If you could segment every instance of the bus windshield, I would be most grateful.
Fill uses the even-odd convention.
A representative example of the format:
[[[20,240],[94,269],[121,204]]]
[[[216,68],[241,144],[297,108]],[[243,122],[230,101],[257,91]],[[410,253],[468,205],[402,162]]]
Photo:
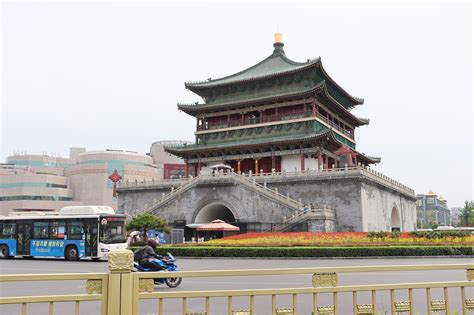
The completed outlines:
[[[109,217],[101,218],[100,225],[100,242],[105,244],[122,243],[126,242],[125,228],[124,223],[124,218]]]

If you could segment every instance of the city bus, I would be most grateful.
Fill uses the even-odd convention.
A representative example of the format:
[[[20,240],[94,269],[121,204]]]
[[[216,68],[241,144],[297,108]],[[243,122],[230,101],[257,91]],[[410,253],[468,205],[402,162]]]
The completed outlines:
[[[82,258],[91,258],[95,260],[108,256],[109,251],[127,248],[125,229],[125,214],[116,214],[111,207],[103,206],[69,206],[61,209],[58,214],[47,214],[43,212],[37,212],[29,214],[19,214],[0,217],[0,258],[11,258],[16,256],[29,257],[60,257],[73,262]]]

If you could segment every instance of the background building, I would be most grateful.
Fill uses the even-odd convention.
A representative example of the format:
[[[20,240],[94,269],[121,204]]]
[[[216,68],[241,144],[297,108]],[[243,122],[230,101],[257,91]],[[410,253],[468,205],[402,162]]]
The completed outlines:
[[[2,164],[0,167],[0,215],[4,215],[9,212],[14,211],[33,211],[37,210],[48,211],[56,211],[62,207],[81,204],[81,202],[73,201],[73,192],[69,184],[69,179],[62,175],[61,168],[54,164],[50,167],[43,164],[37,168],[35,166],[31,167],[28,165]],[[44,161],[46,157],[38,156],[28,156],[28,160],[25,155],[20,161],[40,165],[38,162]]]
[[[114,192],[124,181],[137,182],[153,180],[159,178],[158,170],[149,155],[120,150],[91,151],[87,152],[82,148],[71,148],[69,158],[54,157],[45,155],[14,155],[7,158],[7,163],[0,165],[0,215],[5,215],[12,211],[57,211],[64,206],[73,205],[106,205],[117,209],[117,198]]]
[[[158,141],[153,143],[150,148],[150,155],[158,169],[160,179],[170,179],[184,177],[186,170],[186,165],[182,158],[169,153],[165,151],[165,146],[185,146],[191,143],[187,141],[177,140],[166,140],[164,141]]]
[[[447,201],[443,197],[439,196],[430,190],[427,194],[416,194],[417,202],[416,200],[417,216],[417,224],[419,228],[429,228],[434,225],[451,225],[451,212],[447,205]]]
[[[460,224],[461,220],[460,216],[461,212],[463,209],[463,207],[452,207],[451,210],[451,225],[456,226]]]
[[[106,205],[117,209],[117,197],[115,191],[124,181],[135,182],[147,181],[159,178],[158,170],[153,163],[153,159],[147,155],[129,151],[117,150],[108,150],[104,151],[92,151],[79,154],[77,157],[76,163],[65,168],[63,173],[70,179],[71,187],[74,192],[74,198],[88,204]],[[111,178],[114,173],[118,174],[115,184],[113,178]]]

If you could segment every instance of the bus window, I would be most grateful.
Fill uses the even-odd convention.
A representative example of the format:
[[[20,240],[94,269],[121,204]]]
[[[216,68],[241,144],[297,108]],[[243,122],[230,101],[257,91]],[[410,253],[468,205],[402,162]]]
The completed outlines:
[[[74,240],[81,240],[84,233],[83,226],[83,222],[81,221],[77,221],[73,222],[68,222],[67,231],[67,239]]]
[[[61,221],[62,222],[55,221],[54,222],[50,222],[50,238],[53,239],[62,239],[64,238],[65,226],[65,222]]]
[[[49,222],[43,222],[39,221],[41,222],[34,222],[33,224],[34,230],[33,234],[33,238],[38,239],[48,239]]]
[[[0,223],[0,238],[5,239],[12,239],[14,238],[15,230],[15,223],[6,222],[4,223]]]
[[[124,220],[121,218],[117,218],[110,217],[106,218],[102,218],[100,223],[100,242],[105,244],[120,243],[126,242],[125,229],[124,224]]]

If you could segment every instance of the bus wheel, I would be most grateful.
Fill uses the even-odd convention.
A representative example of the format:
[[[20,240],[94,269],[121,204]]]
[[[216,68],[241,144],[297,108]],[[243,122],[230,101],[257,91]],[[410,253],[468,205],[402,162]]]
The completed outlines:
[[[11,258],[13,257],[9,255],[9,249],[7,245],[0,245],[0,259],[4,259]]]
[[[76,246],[72,245],[71,245],[67,247],[66,246],[65,255],[65,259],[69,261],[75,261],[79,260],[79,256],[78,251]]]

